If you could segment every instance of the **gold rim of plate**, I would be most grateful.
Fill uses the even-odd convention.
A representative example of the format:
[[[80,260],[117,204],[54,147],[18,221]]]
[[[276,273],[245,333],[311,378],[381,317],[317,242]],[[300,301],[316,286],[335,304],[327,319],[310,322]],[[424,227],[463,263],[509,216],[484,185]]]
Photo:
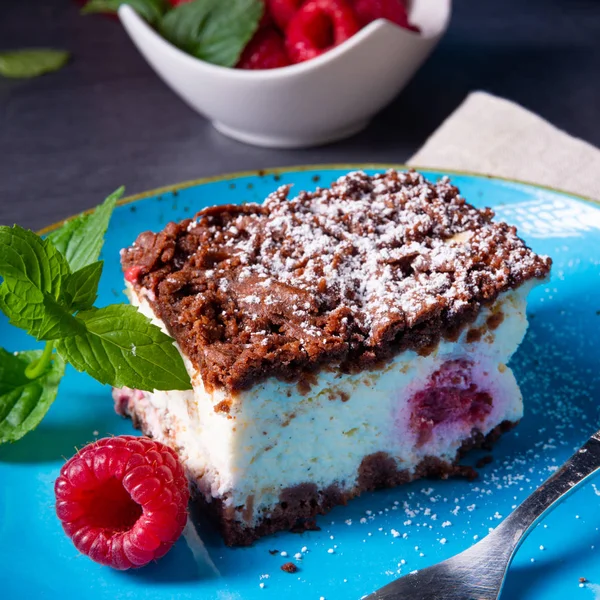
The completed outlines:
[[[419,171],[444,173],[450,176],[471,176],[504,182],[530,186],[539,189],[567,195],[580,200],[600,206],[600,201],[564,190],[527,181],[490,175],[483,173],[471,171],[451,170],[440,167],[424,167],[394,163],[334,163],[330,164],[316,164],[241,171],[195,179],[160,187],[120,199],[117,203],[118,206],[126,205],[165,193],[186,189],[213,182],[234,180],[246,177],[275,175],[290,172],[299,172],[317,170],[333,170],[346,169],[350,170],[365,169],[406,169],[411,168]],[[47,226],[38,231],[38,235],[45,235],[57,229],[80,214],[88,214],[95,209],[88,209]]]

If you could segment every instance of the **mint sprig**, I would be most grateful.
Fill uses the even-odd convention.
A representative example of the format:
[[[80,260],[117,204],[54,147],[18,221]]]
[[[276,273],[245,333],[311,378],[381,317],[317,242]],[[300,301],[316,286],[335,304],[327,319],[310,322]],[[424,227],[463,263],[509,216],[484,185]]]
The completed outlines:
[[[49,409],[56,396],[59,383],[65,371],[65,363],[59,355],[53,355],[51,362],[38,372],[32,372],[28,369],[39,361],[42,355],[42,351],[29,351],[13,355],[0,347],[0,443],[13,442],[19,439],[39,424]]]
[[[264,3],[260,0],[196,0],[191,2],[181,4],[166,14],[160,23],[159,31],[167,40],[195,57],[210,63],[232,68],[237,63],[244,48],[257,30],[264,11]]]
[[[68,62],[70,54],[66,51],[53,49],[37,48],[39,49],[24,49],[2,52],[0,52],[0,75],[11,78],[30,78],[54,71],[58,70]]]
[[[76,318],[83,327],[78,334],[57,341],[57,352],[78,370],[86,372],[102,383],[106,383],[116,387],[129,387],[147,390],[185,390],[190,388],[190,379],[183,365],[181,357],[173,345],[173,340],[152,323],[134,307],[129,305],[111,305],[100,309],[94,308],[79,313]]]
[[[124,193],[121,187],[92,213],[74,218],[44,240],[33,232],[19,227],[0,226],[0,308],[7,316],[11,324],[24,330],[37,339],[47,341],[44,351],[25,352],[15,356],[0,348],[0,442],[13,441],[37,425],[53,401],[66,362],[70,362],[77,370],[86,372],[102,383],[117,387],[125,386],[145,390],[183,390],[191,388],[191,382],[180,354],[173,344],[173,340],[130,305],[117,304],[95,309],[94,304],[104,263],[98,260],[111,215],[117,200]]]
[[[90,0],[82,9],[82,13],[115,13],[122,4],[128,4],[143,18],[156,28],[168,41],[193,56],[210,63],[226,67],[236,66],[243,50],[258,29],[264,10],[264,0],[194,0],[180,4],[174,8],[162,0]]]
[[[124,187],[120,187],[106,198],[104,202],[89,214],[82,214],[68,221],[59,229],[51,233],[48,237],[52,244],[67,260],[72,272],[75,272],[98,259],[104,242],[104,236],[117,201],[124,194]]]
[[[60,324],[71,315],[61,310],[62,285],[70,270],[66,260],[49,240],[43,240],[34,233],[15,225],[13,228],[0,226],[0,275],[5,281],[0,287],[0,308],[7,316],[12,324],[25,330],[37,339],[52,339],[56,336],[66,335]]]
[[[64,287],[64,297],[71,309],[76,310],[85,310],[92,307],[97,297],[97,290],[103,267],[103,261],[96,261],[67,276]]]

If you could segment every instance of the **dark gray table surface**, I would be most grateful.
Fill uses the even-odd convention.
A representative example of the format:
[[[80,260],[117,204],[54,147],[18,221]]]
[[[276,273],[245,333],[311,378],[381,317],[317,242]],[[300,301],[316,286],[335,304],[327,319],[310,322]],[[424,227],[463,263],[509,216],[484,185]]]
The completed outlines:
[[[208,122],[183,104],[157,77],[135,49],[118,23],[99,16],[80,17],[77,5],[70,0],[0,0],[0,50],[31,46],[52,46],[70,49],[74,58],[64,70],[32,80],[0,80],[0,222],[38,228],[97,204],[108,192],[125,183],[129,194],[189,179],[240,170],[289,165],[335,162],[403,162],[472,90],[481,89],[515,100],[572,134],[600,146],[600,2],[596,0],[456,0],[450,30],[433,55],[397,100],[379,115],[363,133],[343,142],[307,150],[279,150],[255,148],[227,139],[212,129]]]

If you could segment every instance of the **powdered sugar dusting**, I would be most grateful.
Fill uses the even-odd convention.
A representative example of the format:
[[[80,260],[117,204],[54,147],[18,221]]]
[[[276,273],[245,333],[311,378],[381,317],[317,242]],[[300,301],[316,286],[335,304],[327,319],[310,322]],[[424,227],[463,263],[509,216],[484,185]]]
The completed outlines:
[[[369,340],[375,341],[379,329],[397,321],[411,327],[432,310],[460,311],[469,300],[489,287],[504,288],[530,268],[535,276],[545,274],[545,263],[525,247],[512,228],[491,222],[492,211],[476,209],[467,204],[446,177],[434,186],[416,172],[400,173],[390,171],[384,175],[369,176],[360,171],[343,176],[329,189],[320,189],[313,193],[301,193],[291,200],[287,199],[288,187],[284,186],[268,197],[264,204],[268,218],[262,213],[251,221],[246,214],[238,214],[228,232],[245,232],[244,240],[233,234],[224,244],[233,249],[243,265],[238,272],[241,279],[266,289],[275,281],[306,293],[336,309],[348,308]],[[299,301],[292,306],[296,315],[305,317],[303,325],[307,333],[315,335],[317,330],[310,326],[316,303]],[[241,302],[259,303],[258,297],[250,292]],[[213,236],[222,234],[221,226],[214,225],[208,229]],[[484,263],[485,271],[475,269]]]

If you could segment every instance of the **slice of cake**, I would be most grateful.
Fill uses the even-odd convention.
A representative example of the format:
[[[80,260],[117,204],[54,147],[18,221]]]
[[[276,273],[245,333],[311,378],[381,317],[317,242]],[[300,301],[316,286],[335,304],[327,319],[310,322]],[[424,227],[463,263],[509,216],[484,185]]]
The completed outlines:
[[[526,333],[526,297],[532,286],[548,275],[551,259],[534,254],[508,224],[492,222],[493,211],[469,206],[447,179],[431,184],[418,173],[391,171],[371,177],[362,172],[349,173],[327,188],[288,199],[289,187],[281,187],[261,204],[215,206],[201,211],[195,219],[167,225],[161,233],[143,233],[121,256],[132,303],[174,337],[192,378],[194,391],[146,393],[127,389],[115,390],[116,410],[131,417],[143,432],[173,447],[182,459],[198,497],[214,514],[227,544],[244,545],[272,531],[310,527],[315,516],[367,490],[403,483],[423,476],[446,477],[462,472],[456,461],[462,450],[487,444],[519,421],[523,402],[515,378],[506,364]]]

